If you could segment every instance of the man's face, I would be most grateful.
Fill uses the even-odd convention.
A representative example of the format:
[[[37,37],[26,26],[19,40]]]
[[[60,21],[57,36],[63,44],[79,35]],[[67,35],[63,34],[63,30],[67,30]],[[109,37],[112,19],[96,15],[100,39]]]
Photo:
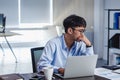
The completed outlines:
[[[75,41],[82,41],[80,40],[84,37],[84,33],[85,29],[84,27],[77,27],[73,28],[70,28],[73,30],[73,34],[72,35]]]

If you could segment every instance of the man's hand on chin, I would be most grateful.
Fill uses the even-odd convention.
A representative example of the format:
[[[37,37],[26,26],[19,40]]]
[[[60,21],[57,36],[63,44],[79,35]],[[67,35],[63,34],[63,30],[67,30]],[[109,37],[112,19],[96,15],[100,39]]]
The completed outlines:
[[[83,34],[81,34],[83,35],[79,37],[78,36],[77,41],[84,41],[86,45],[87,46],[91,46],[92,45],[88,38]]]

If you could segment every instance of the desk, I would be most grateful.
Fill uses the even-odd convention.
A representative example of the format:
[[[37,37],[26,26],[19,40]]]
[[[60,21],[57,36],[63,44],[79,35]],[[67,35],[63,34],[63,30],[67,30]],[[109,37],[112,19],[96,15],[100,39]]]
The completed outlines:
[[[16,35],[20,35],[20,34],[12,32],[8,32],[10,31],[4,33],[0,33],[0,37],[4,37],[5,40],[9,48],[13,54],[15,58],[17,64],[17,58],[9,42],[7,39],[7,37],[13,36]],[[4,50],[2,46],[0,45],[1,48],[4,54]]]
[[[12,79],[16,80],[19,79],[20,80],[39,80],[39,79],[30,79],[33,78],[31,77],[39,74],[35,73],[30,73],[28,74],[15,74],[1,75],[0,77],[4,78],[4,80],[14,80]],[[111,80],[106,78],[105,78],[95,75],[96,76],[88,77],[75,78],[69,79],[64,79],[58,78],[54,76],[56,78],[51,80]],[[44,80],[46,79],[44,77],[41,79],[40,80]],[[24,79],[22,79],[22,78],[23,78]],[[1,78],[1,80],[2,80],[2,79]]]
[[[105,69],[105,68],[97,68],[95,69],[95,75],[90,77],[81,77],[81,78],[74,78],[74,79],[64,79],[64,80],[120,80],[120,74],[116,73],[111,70],[108,69]],[[24,80],[28,80],[33,77],[31,77],[36,75],[41,75],[36,73],[19,74],[19,76],[24,78]],[[54,76],[56,78],[52,80],[63,80],[63,79],[58,78],[58,77]],[[2,76],[10,76],[11,77],[12,74],[9,74],[9,75],[0,75],[1,78]],[[10,77],[8,80],[13,80],[13,78],[11,79]],[[45,80],[45,79],[41,79],[41,80]],[[15,76],[15,74],[12,75]],[[7,80],[6,78],[5,80]],[[45,76],[43,75],[43,76]],[[120,70],[120,69],[119,70]],[[119,71],[120,72],[120,71]],[[1,80],[1,79],[0,79]],[[15,79],[16,80],[16,79]]]

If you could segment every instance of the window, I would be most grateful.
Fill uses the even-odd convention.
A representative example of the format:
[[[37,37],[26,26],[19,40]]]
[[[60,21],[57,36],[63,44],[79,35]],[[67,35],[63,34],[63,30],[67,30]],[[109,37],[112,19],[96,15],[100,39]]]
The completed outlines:
[[[6,17],[6,26],[9,27],[14,27],[18,26],[23,27],[29,27],[27,28],[34,27],[39,27],[39,26],[44,24],[44,25],[48,24],[52,24],[52,0],[0,0],[0,13],[4,13]]]
[[[21,0],[20,3],[20,24],[25,26],[28,25],[34,25],[38,26],[42,24],[42,25],[45,24],[50,24],[52,23],[51,19],[52,21],[51,16],[52,16],[51,13],[51,9],[49,9],[53,7],[50,7],[53,5],[51,4],[50,4],[52,0]]]
[[[0,0],[0,13],[3,13],[6,17],[6,26],[14,26],[18,25],[19,21],[18,23],[18,1],[16,0]]]

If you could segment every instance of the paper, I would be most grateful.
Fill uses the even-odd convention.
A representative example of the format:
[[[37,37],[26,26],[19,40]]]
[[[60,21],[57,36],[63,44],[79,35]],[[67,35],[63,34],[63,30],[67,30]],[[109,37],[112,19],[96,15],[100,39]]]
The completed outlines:
[[[103,68],[96,68],[95,72],[95,76],[96,75],[107,78],[113,80],[120,80],[120,74],[115,73],[111,70]]]

